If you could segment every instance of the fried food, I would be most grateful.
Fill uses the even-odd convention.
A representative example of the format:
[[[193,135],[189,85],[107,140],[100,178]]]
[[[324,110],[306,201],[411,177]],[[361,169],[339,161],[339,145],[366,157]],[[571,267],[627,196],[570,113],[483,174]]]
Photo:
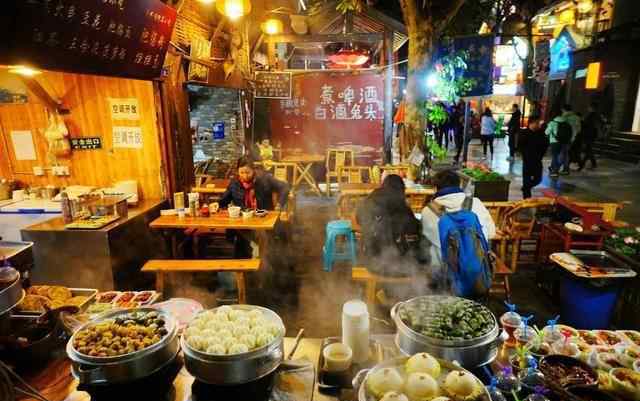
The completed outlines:
[[[78,307],[88,300],[88,297],[84,296],[77,296],[67,299],[64,303],[64,305],[78,306]]]
[[[21,311],[26,312],[41,312],[45,311],[45,304],[47,307],[51,307],[51,301],[47,298],[42,296],[30,294],[24,297],[23,301],[19,304],[17,308]]]
[[[72,294],[70,290],[66,287],[60,286],[50,286],[47,292],[47,296],[52,300],[57,301],[61,301],[63,302],[71,298],[72,298]]]

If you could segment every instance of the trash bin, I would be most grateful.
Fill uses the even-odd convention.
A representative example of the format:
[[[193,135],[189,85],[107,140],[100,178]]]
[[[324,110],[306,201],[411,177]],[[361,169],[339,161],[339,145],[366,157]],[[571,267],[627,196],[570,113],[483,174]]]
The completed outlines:
[[[577,329],[609,329],[613,313],[621,287],[618,282],[609,280],[604,284],[595,280],[582,280],[566,275],[562,279],[560,285],[561,313],[561,318],[562,322]]]

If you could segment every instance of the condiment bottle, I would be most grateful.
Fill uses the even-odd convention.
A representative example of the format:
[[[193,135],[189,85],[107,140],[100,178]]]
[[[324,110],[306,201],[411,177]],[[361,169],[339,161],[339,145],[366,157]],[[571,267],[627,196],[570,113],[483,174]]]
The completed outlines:
[[[361,363],[366,362],[369,358],[370,347],[369,338],[369,315],[366,303],[360,300],[352,300],[347,302],[343,305],[342,316],[342,342],[351,348],[352,352],[352,361],[355,363]]]
[[[69,199],[68,195],[65,190],[65,192],[62,192],[61,197],[61,208],[63,221],[66,225],[67,224],[71,223],[73,220],[73,216],[71,200]]]
[[[209,206],[205,203],[200,209],[200,216],[203,217],[209,217]]]

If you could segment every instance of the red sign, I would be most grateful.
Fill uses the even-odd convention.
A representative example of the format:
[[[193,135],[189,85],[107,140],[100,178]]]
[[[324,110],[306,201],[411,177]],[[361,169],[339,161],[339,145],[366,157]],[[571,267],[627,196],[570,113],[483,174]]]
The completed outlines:
[[[71,72],[145,79],[159,78],[177,15],[176,10],[156,0],[11,0],[7,3],[8,15],[12,18],[4,37],[9,47],[0,59],[7,64],[27,64],[41,68]]]
[[[383,98],[383,75],[371,73],[361,74],[326,72],[293,75],[293,93],[291,99],[270,101],[270,117],[272,137],[275,143],[281,142],[283,148],[299,148],[312,153],[324,153],[327,147],[350,146],[360,154],[368,155],[372,159],[379,158],[383,145]]]

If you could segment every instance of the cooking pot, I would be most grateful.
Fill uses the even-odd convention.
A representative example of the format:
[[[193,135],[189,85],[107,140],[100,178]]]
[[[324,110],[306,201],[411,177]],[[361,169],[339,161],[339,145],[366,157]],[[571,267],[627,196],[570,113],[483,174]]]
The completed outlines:
[[[460,298],[448,296],[424,296],[397,303],[391,310],[391,316],[396,325],[395,344],[404,355],[411,355],[421,352],[426,352],[443,359],[457,362],[462,366],[469,369],[488,364],[496,358],[499,347],[507,338],[506,333],[500,331],[496,320],[492,313],[494,327],[486,334],[472,339],[446,340],[430,337],[415,331],[406,325],[399,316],[399,309],[414,303],[427,301],[435,303],[452,302]]]
[[[177,333],[177,326],[174,319],[170,314],[151,308],[137,308],[135,309],[114,311],[103,314],[99,319],[85,323],[74,334],[67,344],[67,354],[72,361],[72,372],[82,385],[110,384],[134,381],[149,376],[160,369],[173,360],[179,351],[179,343]],[[134,312],[155,312],[165,320],[165,326],[168,332],[159,342],[151,346],[135,352],[123,355],[108,357],[94,357],[79,353],[72,345],[77,334],[88,326]]]
[[[266,308],[250,305],[233,305],[234,309],[252,310],[257,309],[262,311],[264,317],[271,322],[279,325],[282,329],[280,335],[269,344],[246,353],[230,355],[214,355],[198,351],[189,346],[185,340],[184,335],[181,340],[181,345],[184,353],[185,365],[190,374],[205,383],[217,385],[237,385],[252,382],[264,377],[273,372],[279,367],[284,358],[284,344],[283,340],[284,326],[280,317],[274,312]]]
[[[22,283],[19,276],[13,282],[4,288],[0,290],[0,315],[12,309],[21,302],[24,297],[24,292],[22,287]]]

